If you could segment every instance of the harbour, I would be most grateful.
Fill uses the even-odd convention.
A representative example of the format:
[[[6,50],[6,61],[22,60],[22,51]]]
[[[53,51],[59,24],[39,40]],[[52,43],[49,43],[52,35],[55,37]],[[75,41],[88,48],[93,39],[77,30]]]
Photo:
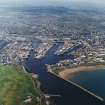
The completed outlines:
[[[32,56],[33,51],[31,51],[30,56],[30,57],[26,59],[25,65],[24,65],[26,70],[30,73],[33,73],[38,74],[40,82],[41,82],[41,88],[44,93],[49,94],[53,94],[62,96],[60,98],[56,98],[55,101],[55,105],[71,105],[69,104],[77,105],[78,103],[82,105],[102,105],[104,104],[103,99],[90,92],[85,89],[80,87],[78,84],[78,87],[75,83],[67,81],[47,71],[46,63],[47,64],[53,64],[58,62],[59,60],[63,59],[65,59],[61,57],[61,59],[59,58],[60,57],[54,54],[54,53],[60,45],[61,44],[58,43],[54,44],[52,48],[48,51],[46,56],[45,57],[45,58],[40,59],[36,59]],[[72,55],[71,58],[72,59],[73,59]],[[77,49],[77,46],[76,47]]]

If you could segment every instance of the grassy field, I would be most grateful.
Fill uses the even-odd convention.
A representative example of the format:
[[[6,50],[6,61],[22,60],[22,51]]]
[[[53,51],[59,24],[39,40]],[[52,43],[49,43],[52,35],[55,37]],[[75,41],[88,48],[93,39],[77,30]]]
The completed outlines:
[[[27,100],[27,96],[31,96],[34,97],[33,100],[34,101],[30,104],[28,105],[36,105],[36,97],[40,95],[39,94],[36,88],[36,91],[33,87],[32,81],[30,77],[29,75],[28,77],[28,75],[18,71],[16,67],[7,65],[0,65],[0,105],[24,105],[23,102],[26,98]]]

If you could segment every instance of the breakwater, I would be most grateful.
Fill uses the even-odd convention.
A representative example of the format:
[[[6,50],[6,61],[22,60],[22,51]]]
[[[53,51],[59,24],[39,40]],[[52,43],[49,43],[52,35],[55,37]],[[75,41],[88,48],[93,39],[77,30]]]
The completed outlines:
[[[41,83],[41,88],[43,92],[47,94],[52,94],[59,95],[62,97],[56,98],[55,97],[55,101],[56,105],[104,105],[103,99],[95,95],[87,90],[72,82],[67,81],[59,77],[58,76],[47,71],[47,66],[46,68],[45,64],[52,64],[56,63],[62,59],[62,57],[60,60],[60,57],[54,54],[55,50],[59,47],[59,44],[54,44],[54,45],[47,53],[46,57],[41,59],[36,59],[31,56],[27,59],[26,58],[25,65],[24,65],[26,69],[29,73],[34,73],[39,75],[39,79]],[[71,54],[70,58],[73,59],[72,55]],[[66,54],[65,57],[66,59]],[[77,49],[77,46],[76,47]],[[32,55],[32,52],[31,53]]]

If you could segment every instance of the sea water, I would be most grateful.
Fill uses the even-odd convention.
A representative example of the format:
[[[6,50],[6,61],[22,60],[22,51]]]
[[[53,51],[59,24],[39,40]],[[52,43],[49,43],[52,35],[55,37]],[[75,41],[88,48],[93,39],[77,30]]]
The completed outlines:
[[[75,75],[74,77],[73,77],[69,79],[74,82],[87,89],[97,95],[101,97],[105,100],[105,70],[100,70],[102,69],[94,71],[88,72],[83,72]]]

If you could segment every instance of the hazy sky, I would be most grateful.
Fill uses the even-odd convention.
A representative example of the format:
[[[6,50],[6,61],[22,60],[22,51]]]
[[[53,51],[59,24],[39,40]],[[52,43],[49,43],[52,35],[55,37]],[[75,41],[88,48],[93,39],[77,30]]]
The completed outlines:
[[[66,4],[70,3],[74,3],[72,2],[77,3],[81,2],[85,3],[98,4],[104,4],[105,6],[105,0],[0,0],[0,4],[2,5],[2,4],[6,5],[7,4],[14,4],[18,5],[27,4],[38,5],[42,5],[46,4],[44,5],[51,4],[63,4],[64,2],[64,4],[68,3]]]

